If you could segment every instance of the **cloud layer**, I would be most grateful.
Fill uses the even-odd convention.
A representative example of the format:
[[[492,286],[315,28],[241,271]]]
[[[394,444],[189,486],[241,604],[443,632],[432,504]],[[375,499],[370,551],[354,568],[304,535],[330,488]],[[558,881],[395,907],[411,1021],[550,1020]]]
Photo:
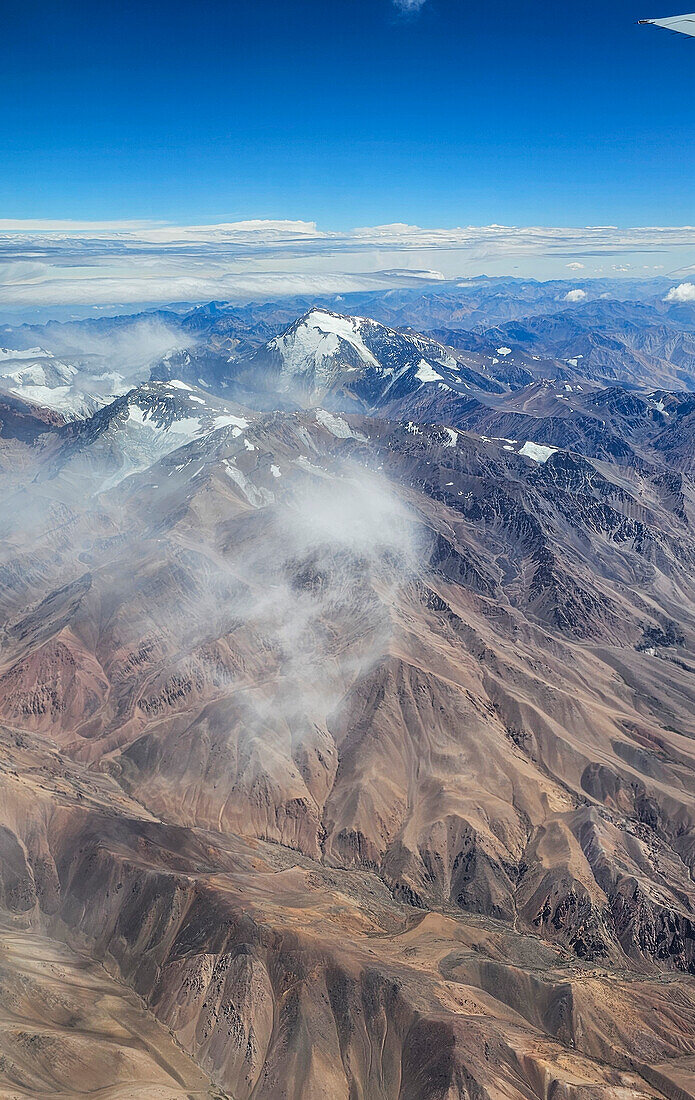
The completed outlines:
[[[611,227],[566,228],[489,226],[428,229],[403,223],[359,228],[345,232],[324,232],[314,222],[282,220],[252,220],[199,226],[124,223],[0,222],[0,318],[36,308],[69,307],[98,308],[216,300],[240,301],[294,294],[334,294],[484,274],[542,278],[567,278],[567,270],[582,271],[584,277],[626,275],[636,277],[682,269],[683,275],[695,260],[695,227],[665,227],[622,229]]]

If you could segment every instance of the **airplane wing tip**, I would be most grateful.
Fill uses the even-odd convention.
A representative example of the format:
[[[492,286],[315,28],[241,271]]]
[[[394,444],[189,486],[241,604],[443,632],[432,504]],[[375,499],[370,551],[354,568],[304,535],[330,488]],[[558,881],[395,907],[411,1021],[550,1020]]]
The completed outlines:
[[[695,13],[660,19],[646,19],[638,20],[638,25],[654,25],[668,30],[677,33],[692,37],[695,37]]]

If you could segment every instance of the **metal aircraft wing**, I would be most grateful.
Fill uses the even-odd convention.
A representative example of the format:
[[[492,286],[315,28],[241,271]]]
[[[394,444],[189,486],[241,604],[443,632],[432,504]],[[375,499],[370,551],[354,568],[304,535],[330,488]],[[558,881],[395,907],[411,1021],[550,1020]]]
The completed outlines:
[[[677,16],[657,19],[642,20],[639,22],[654,25],[679,33],[695,37],[695,13]]]

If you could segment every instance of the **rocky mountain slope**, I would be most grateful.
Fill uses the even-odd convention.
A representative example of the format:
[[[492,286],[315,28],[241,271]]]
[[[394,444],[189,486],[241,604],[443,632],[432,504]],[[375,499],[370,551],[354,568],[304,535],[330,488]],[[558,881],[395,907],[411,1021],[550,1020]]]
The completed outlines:
[[[597,300],[554,315],[510,321],[486,333],[487,340],[508,342],[513,348],[570,361],[576,359],[585,377],[605,384],[618,383],[631,388],[649,386],[692,390],[695,386],[695,320],[692,309],[682,305],[665,306],[661,303],[633,303]]]
[[[0,1090],[11,1096],[72,1095],[70,1080],[129,1096],[323,1097],[372,1100],[637,1100],[695,1096],[695,652],[695,484],[692,478],[692,399],[683,392],[598,387],[588,379],[532,381],[514,388],[493,374],[487,351],[463,353],[375,322],[312,309],[282,333],[227,365],[213,387],[175,379],[147,382],[80,423],[15,411],[2,432],[5,507],[0,518],[0,886],[4,979]],[[109,1014],[100,1017],[101,1036],[135,1018],[134,991],[148,1009],[137,1043],[103,1067],[81,1047],[82,1010],[17,961],[18,944],[29,943],[72,973],[79,957],[108,970]]]

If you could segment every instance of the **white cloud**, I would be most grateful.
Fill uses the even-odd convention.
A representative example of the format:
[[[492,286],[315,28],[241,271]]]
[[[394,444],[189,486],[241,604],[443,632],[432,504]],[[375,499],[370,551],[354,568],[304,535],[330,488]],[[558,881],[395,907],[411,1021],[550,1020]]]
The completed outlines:
[[[586,299],[587,295],[586,291],[579,289],[575,289],[570,291],[565,295],[563,300],[569,303],[578,303],[583,301]]]
[[[567,268],[571,270],[584,270],[585,266],[583,263],[577,262],[571,262],[566,265]]]
[[[426,0],[393,0],[395,6],[405,13],[413,13],[418,11],[423,7]]]
[[[695,258],[695,227],[587,228],[487,226],[479,227],[427,228],[401,223],[364,227],[342,232],[324,231],[311,221],[257,219],[219,224],[185,226],[112,222],[0,222],[0,311],[5,314],[60,306],[113,307],[222,300],[237,301],[291,294],[334,294],[409,285],[415,280],[465,279],[481,275],[514,275],[546,279],[562,277],[585,256],[642,264],[647,253],[668,260],[668,268],[686,270]]]
[[[322,239],[327,235],[319,231],[315,222],[291,220],[269,220],[256,219],[238,222],[207,225],[177,227],[165,226],[151,226],[138,233],[139,240],[157,244],[166,244],[206,242],[250,244],[262,241],[268,244],[279,242],[290,242],[295,240]]]
[[[415,279],[419,279],[427,282],[446,281],[446,276],[440,271],[429,269],[422,270],[406,268],[395,268],[381,272],[385,276],[392,276],[400,278]]]
[[[90,269],[77,267],[69,273],[51,270],[46,264],[46,273],[38,279],[11,281],[5,285],[0,284],[0,307],[57,306],[96,306],[203,302],[215,300],[239,301],[295,295],[333,294],[365,290],[386,289],[394,284],[394,279],[370,273],[337,273],[250,272],[242,274],[227,271],[224,264],[197,263],[193,270],[186,270],[185,265],[168,262],[164,259],[140,265],[131,261],[111,265],[108,274],[97,274]]]
[[[664,300],[666,302],[684,303],[695,302],[695,284],[686,282],[670,289]]]

